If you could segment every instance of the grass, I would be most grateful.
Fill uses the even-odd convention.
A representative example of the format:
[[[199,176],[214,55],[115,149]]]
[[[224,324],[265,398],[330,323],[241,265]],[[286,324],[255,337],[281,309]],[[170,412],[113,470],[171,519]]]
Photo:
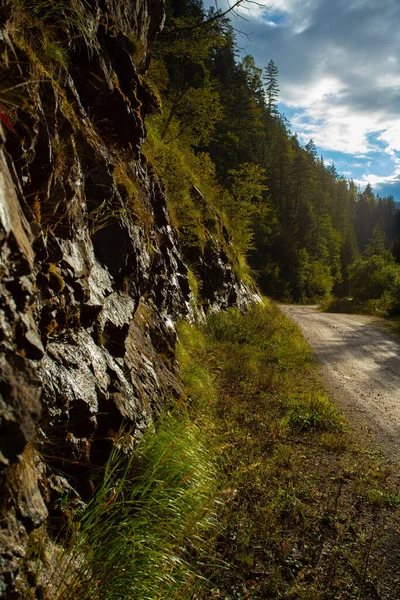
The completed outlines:
[[[215,468],[208,449],[204,433],[196,422],[177,410],[164,416],[145,435],[130,458],[123,452],[123,438],[110,457],[97,492],[76,523],[64,553],[57,561],[57,566],[43,586],[50,597],[58,600],[103,598],[112,599],[133,598],[137,599],[190,598],[193,591],[203,579],[201,570],[190,564],[191,553],[195,552],[199,561],[205,562],[207,557],[202,558],[203,532],[213,530],[217,503]],[[60,580],[60,563],[64,574]],[[63,501],[68,507],[68,498]]]
[[[201,331],[204,340],[200,343],[198,330],[191,339],[187,324],[179,336],[192,360],[183,362],[183,374],[187,389],[195,389],[194,398],[199,397],[198,369],[208,369],[209,384],[205,387],[213,393],[207,396],[211,410],[212,432],[219,440],[221,450],[217,455],[223,486],[236,490],[233,500],[221,511],[217,549],[222,563],[230,566],[208,575],[212,584],[201,598],[281,598],[336,599],[377,598],[376,589],[385,578],[382,571],[388,530],[395,536],[395,518],[398,495],[390,474],[374,456],[357,447],[347,432],[343,418],[334,407],[316,379],[310,351],[298,329],[268,302],[264,306],[254,306],[245,316],[234,310],[211,316]]]
[[[90,53],[99,48],[95,31],[95,20],[90,11],[90,5],[84,1],[76,0],[59,0],[55,2],[51,0],[37,0],[33,2],[26,0],[19,0],[15,3],[18,14],[18,25],[23,25],[25,37],[38,52],[50,62],[55,61],[65,68],[67,61],[67,54],[64,46],[59,42],[60,32],[68,32],[69,38],[75,43],[83,43]]]
[[[87,216],[90,226],[91,235],[95,235],[99,231],[105,228],[113,221],[117,219],[134,222],[140,221],[147,228],[152,224],[153,216],[149,207],[145,205],[145,195],[142,189],[139,181],[135,176],[130,167],[129,163],[124,163],[122,159],[115,153],[115,163],[113,173],[113,177],[116,189],[118,190],[120,198],[106,199],[96,208],[91,211]]]
[[[373,454],[356,446],[347,432],[343,418],[332,405],[315,377],[310,351],[298,329],[267,301],[243,314],[236,310],[210,315],[205,323],[195,326],[183,321],[179,327],[179,360],[186,393],[144,436],[130,457],[125,454],[123,434],[106,467],[94,497],[84,511],[74,513],[63,559],[69,565],[60,581],[59,568],[46,584],[57,600],[80,599],[207,599],[236,600],[273,598],[354,600],[395,597],[396,566],[390,564],[390,534],[395,535],[400,501],[390,473]],[[379,595],[381,589],[390,589],[389,595]],[[54,577],[58,585],[58,596],[54,594]]]
[[[224,209],[229,197],[217,183],[214,165],[207,153],[195,153],[179,129],[179,124],[174,122],[170,126],[167,140],[162,139],[162,115],[154,115],[146,120],[147,135],[142,150],[149,161],[155,166],[157,173],[165,184],[168,207],[172,223],[177,230],[181,245],[186,252],[187,261],[196,272],[196,262],[203,252],[207,242],[213,239],[213,244],[222,248],[229,257],[239,281],[243,281],[254,288],[254,278],[243,254],[238,251],[240,241],[233,222],[230,222]],[[234,242],[230,242],[226,237],[226,232]]]
[[[392,317],[399,311],[393,307],[394,303],[394,299],[392,295],[388,293],[384,293],[380,299],[370,299],[365,301],[361,301],[353,298],[333,298],[321,303],[321,309],[325,312],[356,314],[361,314],[379,317]]]
[[[15,86],[9,86],[6,80],[6,89],[0,89],[0,107],[5,104],[32,113],[37,112],[35,96],[39,83],[50,83],[57,99],[57,105],[63,117],[68,120],[73,130],[83,130],[87,140],[96,149],[102,145],[102,141],[87,117],[82,113],[80,105],[72,99],[69,93],[68,74],[69,53],[72,45],[85,47],[90,55],[100,49],[96,33],[96,20],[86,0],[62,0],[55,2],[51,0],[37,0],[33,2],[26,0],[16,0],[13,4],[13,27],[10,31],[12,41],[23,54],[23,76],[27,80],[16,82]],[[63,151],[62,145],[65,141],[53,139],[52,143],[55,156],[61,163],[65,163],[69,157],[74,155],[73,139],[71,139],[72,148],[67,148],[67,156]],[[59,171],[63,164],[55,164],[56,175],[60,175]],[[31,86],[33,93],[28,93]]]

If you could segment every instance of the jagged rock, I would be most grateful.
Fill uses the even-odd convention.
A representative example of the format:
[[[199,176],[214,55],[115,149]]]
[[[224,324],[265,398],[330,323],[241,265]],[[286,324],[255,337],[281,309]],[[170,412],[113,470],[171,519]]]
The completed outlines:
[[[203,250],[199,251],[198,247],[187,249],[183,248],[183,255],[194,267],[195,271],[201,282],[200,293],[204,310],[213,312],[226,309],[232,306],[237,306],[243,311],[255,299],[250,290],[240,281],[235,272],[232,264],[222,243],[223,242],[228,246],[232,244],[228,231],[201,192],[194,185],[191,191],[194,200],[208,216],[208,231],[219,230],[222,235],[219,239],[211,233],[207,231],[207,240]]]
[[[28,597],[24,586],[39,585],[29,571],[31,562],[24,549],[49,512],[62,519],[56,503],[67,489],[77,503],[88,500],[93,491],[90,466],[104,464],[121,426],[127,427],[130,449],[167,401],[183,395],[175,350],[175,320],[191,315],[191,293],[184,259],[175,229],[171,226],[163,187],[139,151],[145,134],[143,119],[157,104],[140,76],[146,66],[147,45],[161,28],[164,17],[164,2],[152,0],[96,0],[82,4],[91,40],[63,31],[69,65],[59,69],[58,78],[31,78],[32,56],[18,41],[11,3],[0,0],[0,64],[11,85],[23,91],[23,100],[12,109],[16,135],[0,133],[4,142],[0,152],[0,464],[9,465],[0,481],[3,491],[10,490],[6,500],[7,520],[3,517],[0,529],[0,597],[16,600]],[[249,291],[239,283],[224,248],[230,241],[226,230],[224,244],[211,233],[201,256],[196,256],[197,273],[203,281],[201,291],[205,310],[215,310],[236,304],[244,308],[249,299]],[[52,541],[47,540],[55,562],[59,551]],[[35,437],[36,450],[29,444],[39,422],[40,434]],[[44,567],[40,585],[47,580]]]
[[[34,434],[35,426],[41,411],[40,399],[41,395],[40,382],[35,373],[31,359],[39,358],[44,355],[36,325],[31,315],[31,302],[33,295],[32,279],[28,278],[33,271],[34,255],[31,245],[32,238],[28,223],[22,211],[5,157],[4,151],[0,151],[0,269],[1,273],[0,286],[0,467],[14,461]]]

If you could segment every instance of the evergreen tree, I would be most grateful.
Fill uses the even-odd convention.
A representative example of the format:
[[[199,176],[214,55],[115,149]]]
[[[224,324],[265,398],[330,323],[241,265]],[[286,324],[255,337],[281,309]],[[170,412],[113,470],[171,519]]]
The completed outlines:
[[[217,206],[223,212],[235,247],[248,258],[251,267],[256,271],[262,291],[282,299],[307,301],[328,295],[333,285],[336,293],[349,294],[349,273],[353,281],[357,270],[352,265],[361,265],[377,257],[386,261],[390,255],[389,250],[400,235],[400,212],[396,208],[393,198],[378,198],[369,184],[361,194],[353,183],[339,176],[334,166],[325,165],[311,139],[304,147],[290,130],[288,122],[278,112],[278,69],[272,59],[263,71],[257,66],[252,56],[246,56],[239,62],[234,31],[225,18],[221,20],[204,10],[201,0],[169,0],[167,29],[158,37],[159,59],[166,74],[162,89],[163,114],[159,118],[161,139],[171,147],[189,147],[194,156],[203,156],[212,173],[214,192],[204,194],[206,198],[219,198]],[[396,246],[396,254],[400,257],[400,241]],[[187,235],[194,229],[189,225],[185,230]],[[360,250],[365,252],[366,258],[359,258]]]
[[[277,100],[279,92],[278,77],[279,72],[273,60],[271,59],[266,67],[265,67],[263,79],[265,81],[266,103],[269,114],[277,113]]]
[[[386,235],[382,228],[382,222],[380,219],[375,225],[373,229],[371,238],[368,243],[365,249],[365,256],[382,256],[387,257],[391,255],[386,249]]]

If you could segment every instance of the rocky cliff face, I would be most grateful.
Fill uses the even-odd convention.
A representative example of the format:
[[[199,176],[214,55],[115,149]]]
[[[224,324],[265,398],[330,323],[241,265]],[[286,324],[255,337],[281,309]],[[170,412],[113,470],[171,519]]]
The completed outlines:
[[[78,501],[86,500],[92,491],[91,466],[105,463],[114,438],[122,425],[129,431],[131,445],[165,404],[182,393],[175,351],[175,320],[191,316],[191,292],[176,233],[171,226],[162,184],[139,150],[145,136],[144,117],[158,106],[144,79],[149,47],[163,23],[164,11],[161,0],[92,0],[87,3],[64,0],[49,14],[48,6],[23,0],[11,3],[3,0],[0,10],[0,117],[2,122],[0,158],[0,458],[3,470],[1,484],[5,500],[0,535],[0,598],[27,598],[27,586],[39,593],[39,582],[20,571],[30,536],[54,510],[63,491],[73,489]],[[235,304],[245,307],[249,294],[239,283],[219,243],[211,235],[204,252],[199,258],[204,308],[213,310]]]

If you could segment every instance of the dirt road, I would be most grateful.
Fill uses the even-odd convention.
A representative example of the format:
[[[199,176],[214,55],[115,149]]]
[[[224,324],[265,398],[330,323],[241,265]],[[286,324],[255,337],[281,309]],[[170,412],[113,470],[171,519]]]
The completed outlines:
[[[358,315],[331,314],[318,312],[315,307],[302,306],[280,305],[281,310],[300,327],[311,347],[317,360],[322,364],[324,379],[328,384],[340,409],[345,413],[351,426],[363,437],[370,438],[372,434],[388,458],[396,461],[400,460],[400,337],[384,327],[380,319]]]

